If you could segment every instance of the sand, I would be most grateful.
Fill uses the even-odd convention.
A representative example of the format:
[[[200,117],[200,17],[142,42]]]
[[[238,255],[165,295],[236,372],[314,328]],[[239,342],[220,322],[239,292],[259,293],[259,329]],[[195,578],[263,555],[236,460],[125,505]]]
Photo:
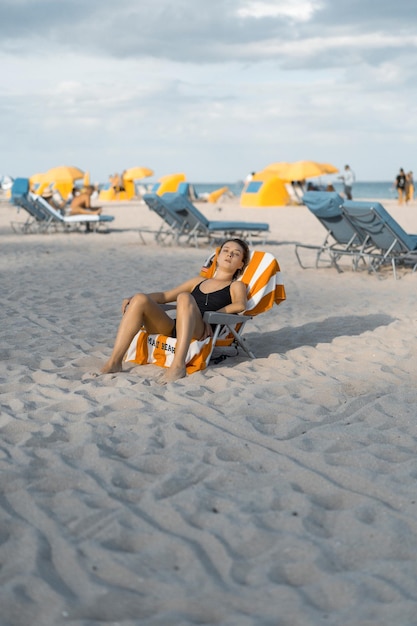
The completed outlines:
[[[0,616],[0,626],[38,626],[114,624],[160,626],[202,624],[233,626],[385,626],[417,624],[417,424],[417,273],[401,270],[397,281],[387,269],[378,276],[354,271],[345,263],[341,274],[330,268],[301,270],[294,255],[294,242],[319,243],[325,231],[304,206],[275,209],[240,209],[234,200],[217,207],[200,205],[209,218],[269,221],[272,230],[266,248],[280,260],[288,301],[249,323],[245,334],[257,360],[239,356],[166,386],[158,384],[156,366],[128,367],[123,374],[91,377],[109,356],[118,323],[122,298],[140,290],[164,289],[197,273],[210,248],[158,247],[150,235],[142,246],[136,228],[160,223],[145,206],[137,202],[107,205],[104,211],[116,217],[109,234],[15,234],[8,223],[24,217],[6,203],[0,204],[1,284]],[[409,233],[417,233],[417,204],[401,208],[389,200],[383,204]]]

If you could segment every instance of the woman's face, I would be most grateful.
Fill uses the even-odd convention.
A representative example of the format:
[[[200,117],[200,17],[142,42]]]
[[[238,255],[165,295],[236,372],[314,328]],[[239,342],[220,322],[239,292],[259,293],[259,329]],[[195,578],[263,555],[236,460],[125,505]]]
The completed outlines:
[[[226,241],[223,245],[219,253],[218,258],[218,264],[220,260],[220,262],[228,265],[234,272],[243,268],[244,264],[244,252],[241,246],[237,243],[233,241]]]

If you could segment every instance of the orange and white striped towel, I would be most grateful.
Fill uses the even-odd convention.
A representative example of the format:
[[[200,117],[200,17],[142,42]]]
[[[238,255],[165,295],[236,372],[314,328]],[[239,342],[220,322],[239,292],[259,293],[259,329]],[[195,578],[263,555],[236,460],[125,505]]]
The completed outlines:
[[[243,274],[238,278],[248,286],[247,295],[247,306],[245,314],[253,316],[266,311],[271,308],[274,304],[279,304],[286,299],[285,288],[283,284],[280,268],[277,260],[271,253],[260,251],[252,251],[250,255],[250,259],[243,273]],[[210,278],[214,276],[216,269],[216,260],[219,249],[207,259],[200,271],[200,275],[206,278]]]
[[[278,262],[271,253],[259,251],[252,251],[249,262],[240,278],[247,286],[247,307],[243,315],[253,316],[269,310],[274,304],[279,304],[286,299],[286,295]],[[164,367],[170,367],[175,351],[176,339],[162,335],[149,334],[142,328],[133,339],[125,356],[126,361],[141,364],[152,363]],[[207,367],[212,352],[211,337],[202,341],[192,340],[186,360],[187,373],[189,374]],[[201,276],[209,278],[215,274],[217,251],[205,263],[200,272]],[[233,338],[226,327],[225,332],[220,334],[216,345],[226,346],[232,344]]]
[[[125,361],[129,362],[133,362],[140,365],[153,364],[167,368],[171,366],[174,357],[176,342],[178,339],[159,334],[149,334],[144,330],[140,330],[133,339],[126,354]],[[187,373],[190,374],[206,368],[211,354],[211,338],[208,338],[203,341],[192,340],[186,358],[186,365]]]

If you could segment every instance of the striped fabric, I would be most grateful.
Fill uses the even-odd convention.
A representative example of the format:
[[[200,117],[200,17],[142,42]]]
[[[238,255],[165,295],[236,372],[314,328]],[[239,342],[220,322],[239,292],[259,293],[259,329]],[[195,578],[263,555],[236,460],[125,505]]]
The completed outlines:
[[[249,262],[239,280],[243,281],[248,286],[247,297],[248,302],[245,314],[253,316],[266,311],[271,308],[275,304],[279,304],[286,299],[286,295],[278,262],[271,253],[259,251],[252,251]],[[215,274],[216,268],[216,261],[218,249],[206,261],[200,271],[200,275],[206,278],[211,278]]]
[[[248,285],[247,294],[248,305],[244,315],[255,316],[270,309],[274,304],[278,305],[286,299],[285,289],[282,280],[279,264],[271,253],[259,251],[252,251],[250,260],[242,275],[239,279]],[[125,357],[126,361],[142,365],[147,363],[151,363],[164,367],[170,367],[175,351],[176,339],[162,335],[149,334],[144,330],[140,330],[131,342]],[[192,340],[187,356],[186,365],[188,374],[205,369],[209,362],[212,351],[211,338],[207,338],[203,341]],[[201,269],[200,275],[206,278],[210,278],[215,274],[217,251],[209,257]],[[226,328],[224,334],[220,333],[216,346],[227,346],[233,343],[233,337]]]
[[[163,367],[170,367],[174,357],[176,343],[177,339],[159,334],[149,334],[144,330],[140,330],[131,342],[124,361],[133,362],[139,365],[154,364]],[[192,341],[187,353],[186,364],[187,373],[190,374],[206,368],[211,354],[211,337],[203,341]]]

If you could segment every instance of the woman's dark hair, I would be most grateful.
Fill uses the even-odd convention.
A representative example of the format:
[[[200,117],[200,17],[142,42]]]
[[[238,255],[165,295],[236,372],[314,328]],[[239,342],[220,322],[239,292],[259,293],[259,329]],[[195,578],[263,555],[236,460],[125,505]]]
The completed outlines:
[[[243,266],[241,269],[237,270],[232,279],[237,279],[243,272],[250,259],[250,250],[248,245],[245,241],[238,238],[230,238],[226,240],[221,244],[220,250],[229,242],[233,242],[239,245],[243,252]]]

